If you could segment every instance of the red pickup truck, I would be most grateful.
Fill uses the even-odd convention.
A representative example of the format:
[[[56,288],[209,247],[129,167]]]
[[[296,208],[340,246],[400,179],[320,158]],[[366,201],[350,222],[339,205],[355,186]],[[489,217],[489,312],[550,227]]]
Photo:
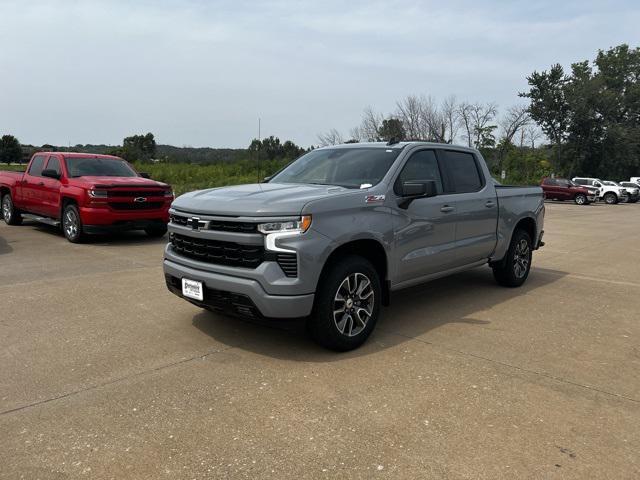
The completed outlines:
[[[168,209],[174,197],[170,186],[150,179],[144,174],[139,174],[127,161],[114,156],[80,153],[38,152],[32,157],[25,173],[0,171],[0,195],[3,218],[8,225],[19,225],[24,216],[46,223],[62,227],[65,238],[74,243],[82,241],[86,234],[124,230],[143,229],[149,236],[158,237],[166,234],[169,218]]]

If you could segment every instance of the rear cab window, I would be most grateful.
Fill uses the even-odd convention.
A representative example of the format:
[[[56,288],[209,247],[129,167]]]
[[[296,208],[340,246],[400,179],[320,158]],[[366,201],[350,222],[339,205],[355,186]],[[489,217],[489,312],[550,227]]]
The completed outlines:
[[[472,153],[452,150],[444,150],[444,163],[446,167],[451,185],[452,193],[470,193],[480,191],[484,186],[484,180],[475,157]]]

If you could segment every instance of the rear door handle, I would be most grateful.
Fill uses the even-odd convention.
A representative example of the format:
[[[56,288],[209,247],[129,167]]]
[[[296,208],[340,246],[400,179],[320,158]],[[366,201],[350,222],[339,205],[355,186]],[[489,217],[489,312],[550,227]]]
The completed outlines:
[[[44,186],[45,185],[44,182],[38,182],[38,186]]]
[[[485,205],[487,208],[491,208],[495,206],[495,202],[494,202],[490,200],[488,201],[487,201]]]
[[[444,213],[448,213],[451,212],[455,210],[455,207],[447,205],[445,205],[441,207],[440,211]]]

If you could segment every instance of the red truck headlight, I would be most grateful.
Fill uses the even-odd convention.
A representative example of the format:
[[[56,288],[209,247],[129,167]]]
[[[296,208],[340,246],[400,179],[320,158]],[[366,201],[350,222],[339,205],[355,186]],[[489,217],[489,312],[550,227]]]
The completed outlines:
[[[106,199],[108,197],[108,193],[107,190],[92,189],[88,191],[88,195],[92,198],[102,199]]]

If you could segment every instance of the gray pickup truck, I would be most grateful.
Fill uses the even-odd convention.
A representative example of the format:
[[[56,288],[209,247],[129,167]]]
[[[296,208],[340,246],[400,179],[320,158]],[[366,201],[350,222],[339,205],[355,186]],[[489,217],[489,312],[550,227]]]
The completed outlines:
[[[170,240],[164,255],[165,280],[170,291],[198,306],[218,312],[256,318],[304,318],[311,336],[324,347],[342,351],[356,348],[366,340],[376,325],[381,305],[388,305],[391,292],[488,263],[498,283],[511,288],[523,285],[529,273],[533,251],[543,245],[544,198],[540,187],[505,187],[493,180],[480,152],[469,148],[421,142],[348,144],[317,149],[307,153],[262,183],[203,190],[182,195],[173,202],[170,212]]]

